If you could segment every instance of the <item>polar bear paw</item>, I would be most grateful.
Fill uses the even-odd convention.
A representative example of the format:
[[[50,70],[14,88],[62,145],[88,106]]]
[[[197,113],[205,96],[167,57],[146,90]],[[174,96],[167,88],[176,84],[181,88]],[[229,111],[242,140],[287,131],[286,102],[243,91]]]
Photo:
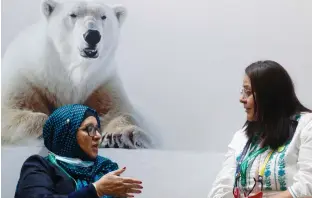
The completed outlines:
[[[102,142],[100,147],[105,148],[115,148],[134,149],[149,148],[150,146],[150,139],[146,133],[143,130],[136,126],[130,125],[132,126],[126,126],[119,129],[115,129],[117,130],[113,132],[105,132],[103,133]]]

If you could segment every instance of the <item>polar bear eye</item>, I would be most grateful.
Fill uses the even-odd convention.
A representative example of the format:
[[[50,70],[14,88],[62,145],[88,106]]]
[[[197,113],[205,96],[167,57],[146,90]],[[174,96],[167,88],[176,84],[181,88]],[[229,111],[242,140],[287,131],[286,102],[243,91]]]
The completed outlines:
[[[103,20],[105,20],[107,18],[104,14],[101,18]]]
[[[75,18],[78,16],[75,14],[70,14],[70,17]]]

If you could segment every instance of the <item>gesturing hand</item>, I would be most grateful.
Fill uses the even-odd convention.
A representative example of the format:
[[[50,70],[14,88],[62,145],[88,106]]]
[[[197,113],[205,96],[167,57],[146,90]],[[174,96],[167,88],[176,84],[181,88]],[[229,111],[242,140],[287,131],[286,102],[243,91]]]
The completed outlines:
[[[142,186],[142,182],[136,179],[125,177],[120,177],[119,175],[125,171],[125,168],[123,168],[115,171],[113,171],[107,174],[102,177],[98,181],[94,182],[97,193],[99,197],[104,196],[102,195],[107,195],[119,197],[123,197],[127,198],[130,197],[134,197],[134,196],[130,194],[137,193],[141,193]]]

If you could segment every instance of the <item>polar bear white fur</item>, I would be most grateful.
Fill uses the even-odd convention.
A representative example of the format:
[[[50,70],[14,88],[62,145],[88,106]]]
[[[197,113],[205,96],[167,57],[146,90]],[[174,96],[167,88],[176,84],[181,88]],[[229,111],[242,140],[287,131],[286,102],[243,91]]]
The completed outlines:
[[[114,59],[117,46],[120,28],[126,16],[126,9],[121,5],[108,5],[100,1],[92,0],[43,0],[41,4],[42,18],[39,22],[22,31],[10,45],[5,53],[2,64],[2,144],[18,144],[27,139],[36,139],[42,135],[42,128],[47,118],[56,108],[66,104],[72,104],[77,103],[86,105],[97,110],[100,115],[103,137],[101,147],[112,148],[150,148],[151,140],[145,131],[139,126],[132,115],[133,109],[123,89],[116,70]]]

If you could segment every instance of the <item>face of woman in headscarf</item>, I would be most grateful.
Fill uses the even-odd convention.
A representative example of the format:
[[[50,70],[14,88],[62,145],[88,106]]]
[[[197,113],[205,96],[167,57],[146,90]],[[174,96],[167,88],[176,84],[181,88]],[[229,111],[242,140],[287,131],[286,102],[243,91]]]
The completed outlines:
[[[98,146],[100,142],[101,138],[100,129],[100,121],[96,111],[86,106],[77,104],[71,105],[66,105],[59,108],[52,113],[49,117],[45,124],[43,129],[43,133],[44,143],[47,149],[57,155],[64,157],[75,158],[79,158],[84,161],[88,161],[96,158],[98,153]]]
[[[97,121],[95,117],[93,116],[88,116],[82,123],[77,132],[77,142],[84,153],[88,155],[91,158],[96,158],[98,154],[98,149],[101,138],[100,130],[99,130]]]

